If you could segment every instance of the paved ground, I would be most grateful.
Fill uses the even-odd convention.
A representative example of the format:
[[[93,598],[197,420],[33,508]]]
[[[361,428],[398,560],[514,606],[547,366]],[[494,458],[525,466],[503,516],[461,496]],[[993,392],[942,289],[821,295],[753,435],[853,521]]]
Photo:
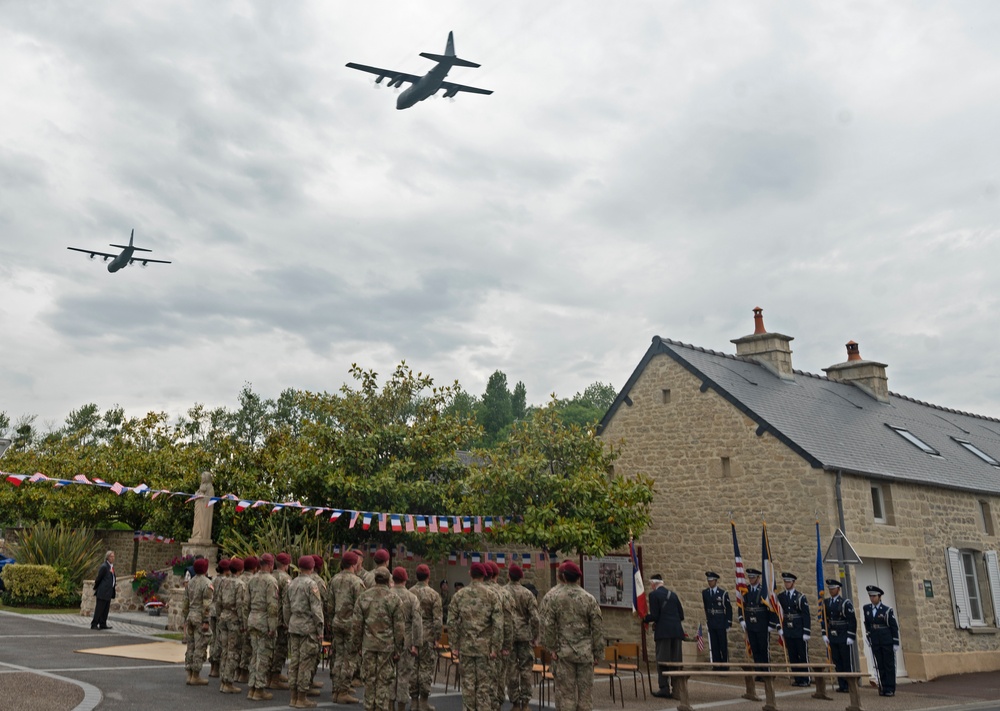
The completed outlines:
[[[160,620],[134,615],[113,615],[109,620],[114,629],[101,632],[89,630],[89,619],[71,615],[20,615],[0,611],[0,711],[124,711],[142,708],[208,711],[252,708],[270,711],[287,708],[289,692],[277,692],[271,702],[250,702],[243,696],[221,695],[215,680],[207,687],[185,686],[183,665],[77,654],[78,649],[162,640],[152,626]],[[947,677],[927,683],[901,683],[894,699],[879,697],[874,689],[862,690],[862,707],[868,711],[966,711],[979,710],[1000,711],[1000,672]],[[739,700],[743,685],[721,680],[691,683],[691,699],[695,707],[741,711],[759,711],[764,703]],[[835,701],[813,700],[810,692],[778,683],[777,706],[784,711],[833,711],[846,707],[848,696],[835,694]],[[669,711],[677,706],[670,700],[636,697],[631,678],[624,683],[625,708],[631,711]],[[431,701],[439,711],[462,711],[460,696],[439,684]],[[620,697],[612,704],[607,683],[596,686],[594,696],[596,711],[611,711],[622,708]],[[327,685],[318,701],[321,708],[340,708],[329,702],[329,681],[324,669],[320,672]]]

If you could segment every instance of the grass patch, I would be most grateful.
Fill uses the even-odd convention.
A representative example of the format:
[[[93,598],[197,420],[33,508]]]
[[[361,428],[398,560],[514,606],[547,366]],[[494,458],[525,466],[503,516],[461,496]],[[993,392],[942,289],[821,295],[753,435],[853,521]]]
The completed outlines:
[[[71,614],[79,616],[80,611],[80,607],[70,608],[36,607],[26,606],[28,607],[19,607],[0,604],[0,610],[7,612],[29,615],[46,614]]]
[[[166,639],[178,641],[183,641],[183,633],[158,633],[154,635],[154,636]]]

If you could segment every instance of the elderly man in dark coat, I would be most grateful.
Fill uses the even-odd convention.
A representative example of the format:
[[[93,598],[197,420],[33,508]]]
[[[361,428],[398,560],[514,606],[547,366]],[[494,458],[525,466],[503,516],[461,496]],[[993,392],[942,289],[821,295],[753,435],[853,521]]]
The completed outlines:
[[[649,612],[643,621],[655,624],[654,636],[656,647],[656,658],[660,671],[669,671],[670,667],[659,666],[664,662],[682,663],[682,641],[684,637],[682,622],[684,618],[683,607],[676,593],[664,586],[662,576],[656,573],[651,578],[652,592],[648,596]],[[659,674],[659,690],[652,693],[655,696],[667,698],[672,697],[670,677]]]
[[[96,600],[95,609],[91,624],[91,629],[111,629],[107,623],[111,600],[116,597],[116,577],[114,569],[115,551],[107,551],[105,561],[100,567],[94,582],[94,591]]]

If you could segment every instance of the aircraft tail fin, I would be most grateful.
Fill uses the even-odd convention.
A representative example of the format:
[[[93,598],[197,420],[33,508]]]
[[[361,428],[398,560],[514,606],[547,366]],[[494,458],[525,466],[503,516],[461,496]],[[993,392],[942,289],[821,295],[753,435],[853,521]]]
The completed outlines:
[[[420,53],[420,56],[442,63],[446,63],[452,66],[458,66],[478,68],[482,65],[457,57],[455,53],[454,44],[453,31],[450,31],[448,37],[444,55],[429,53]]]
[[[145,251],[149,252],[153,251],[150,249],[135,247],[133,246],[134,234],[134,228],[133,228],[130,235],[129,245],[110,244],[109,246],[124,249],[131,248],[135,251]]]

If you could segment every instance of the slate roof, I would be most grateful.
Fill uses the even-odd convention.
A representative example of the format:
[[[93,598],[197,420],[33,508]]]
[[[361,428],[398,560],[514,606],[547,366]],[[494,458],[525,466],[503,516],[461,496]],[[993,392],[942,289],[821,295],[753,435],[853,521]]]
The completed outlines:
[[[618,408],[631,402],[627,395],[649,361],[659,354],[670,356],[702,381],[702,387],[713,389],[759,424],[758,433],[770,432],[803,457],[814,467],[890,480],[897,480],[1000,495],[1000,468],[992,466],[956,442],[954,437],[971,443],[995,459],[1000,460],[1000,420],[944,408],[890,392],[889,403],[880,402],[849,383],[836,382],[822,376],[796,370],[794,380],[783,380],[751,359],[704,349],[657,336],[600,424],[602,429],[613,417]],[[927,454],[889,427],[904,427],[940,454]]]

